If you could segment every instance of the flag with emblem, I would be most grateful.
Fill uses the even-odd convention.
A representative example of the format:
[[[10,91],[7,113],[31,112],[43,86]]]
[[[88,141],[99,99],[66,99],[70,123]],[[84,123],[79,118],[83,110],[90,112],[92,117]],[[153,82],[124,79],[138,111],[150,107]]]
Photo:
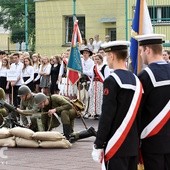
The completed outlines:
[[[80,53],[79,49],[77,45],[77,42],[82,43],[82,39],[79,28],[78,24],[78,20],[77,19],[74,23],[74,27],[72,37],[72,43],[70,55],[67,67],[68,67],[69,71],[68,75],[68,79],[70,80],[72,84],[74,84],[78,81],[80,77],[79,74],[82,73],[82,65],[81,60]]]
[[[137,40],[134,39],[134,36],[139,35],[149,34],[153,33],[153,29],[150,17],[148,8],[146,2],[146,0],[137,0],[136,3],[135,11],[132,25],[131,38],[130,55],[132,63],[133,72],[136,74],[140,72],[141,70],[142,64],[141,59],[138,54],[138,44]]]

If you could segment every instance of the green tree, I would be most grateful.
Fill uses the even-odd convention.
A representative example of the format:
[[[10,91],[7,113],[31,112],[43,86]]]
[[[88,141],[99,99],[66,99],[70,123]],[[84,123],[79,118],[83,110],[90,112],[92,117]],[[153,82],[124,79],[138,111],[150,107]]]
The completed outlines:
[[[25,0],[0,0],[0,25],[7,29],[11,31],[11,41],[14,43],[19,42],[17,43],[21,43],[23,42],[25,38],[23,38],[25,27]],[[35,4],[33,0],[28,0],[28,38],[30,49],[30,50],[34,51],[35,49]]]
[[[17,27],[15,28],[13,28],[11,36],[11,41],[14,43],[19,43],[20,47],[19,45],[19,51],[21,51],[21,45],[23,41],[24,43],[25,37],[25,30],[21,28]]]

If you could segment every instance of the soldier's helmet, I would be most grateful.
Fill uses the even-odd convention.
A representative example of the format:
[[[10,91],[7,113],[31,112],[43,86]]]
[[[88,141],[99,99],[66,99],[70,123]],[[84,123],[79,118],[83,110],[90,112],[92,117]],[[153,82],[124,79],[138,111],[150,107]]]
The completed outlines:
[[[1,99],[5,100],[5,93],[3,89],[1,87],[0,90],[0,101]]]
[[[41,93],[37,93],[34,97],[35,104],[37,104],[37,105],[46,100],[47,98],[47,96],[45,94]]]
[[[31,93],[31,91],[29,87],[25,85],[23,85],[19,87],[18,92],[18,96],[21,96],[26,95],[30,93]]]

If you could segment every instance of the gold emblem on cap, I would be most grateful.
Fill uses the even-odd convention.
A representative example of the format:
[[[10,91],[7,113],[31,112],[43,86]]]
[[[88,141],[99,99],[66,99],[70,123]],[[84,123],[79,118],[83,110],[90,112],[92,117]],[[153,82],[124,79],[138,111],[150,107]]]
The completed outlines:
[[[110,51],[111,51],[111,48],[107,48],[106,47],[105,52]]]

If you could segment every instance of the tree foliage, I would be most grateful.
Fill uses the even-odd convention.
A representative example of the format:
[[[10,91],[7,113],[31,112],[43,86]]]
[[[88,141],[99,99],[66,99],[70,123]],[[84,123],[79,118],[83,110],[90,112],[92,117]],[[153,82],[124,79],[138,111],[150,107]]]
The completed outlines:
[[[21,43],[24,41],[23,34],[25,38],[25,36],[24,32],[25,28],[25,0],[0,0],[0,25],[4,27],[6,29],[11,31],[11,41],[14,43],[18,42]],[[33,0],[28,0],[28,35],[29,45],[32,51],[33,49],[34,51],[35,31],[35,4]]]
[[[21,28],[17,28],[17,27],[13,29],[12,32],[11,37],[11,41],[14,43],[19,43],[20,47],[19,46],[19,51],[21,51],[21,45],[23,41],[24,43],[25,37],[25,30]]]

